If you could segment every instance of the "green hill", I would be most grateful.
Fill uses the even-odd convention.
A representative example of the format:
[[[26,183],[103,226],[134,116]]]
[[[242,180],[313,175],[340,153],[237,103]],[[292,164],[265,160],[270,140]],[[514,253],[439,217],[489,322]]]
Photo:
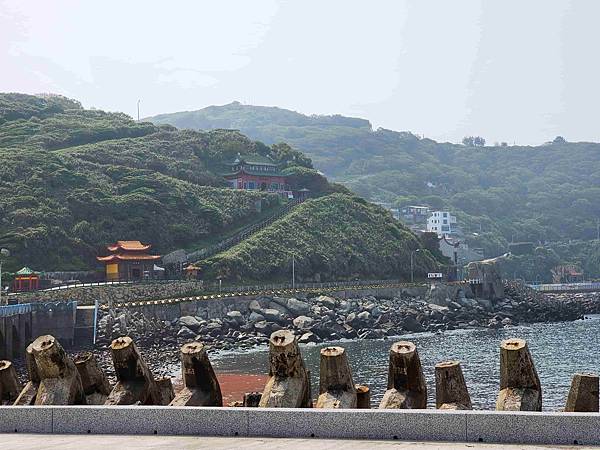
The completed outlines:
[[[124,114],[83,109],[78,102],[58,96],[41,97],[19,94],[0,94],[0,246],[9,248],[12,254],[4,268],[10,271],[27,265],[36,270],[88,270],[98,266],[94,258],[107,244],[119,239],[138,239],[152,244],[161,255],[177,249],[198,249],[260,218],[259,208],[264,215],[281,207],[283,200],[277,195],[264,192],[229,189],[221,175],[226,163],[232,161],[238,154],[267,156],[282,165],[292,185],[309,187],[314,196],[324,196],[315,205],[335,204],[337,197],[326,195],[344,189],[331,184],[313,169],[309,158],[285,144],[267,145],[251,140],[239,132],[231,130],[192,131],[134,121]],[[317,270],[325,277],[349,272],[322,268],[325,249],[315,244],[326,236],[350,233],[344,219],[327,226],[315,220],[316,226],[299,234],[266,242],[263,252],[277,256],[282,245],[304,249],[306,253],[301,266],[304,277]],[[347,234],[354,242],[351,256],[366,263],[374,253],[369,248],[372,239],[388,239],[390,231],[368,236],[363,230],[380,230],[379,222],[392,220],[383,210],[369,207],[368,213],[354,217],[352,223],[363,233]],[[266,281],[279,274],[267,266],[250,264],[236,269],[235,277]],[[412,247],[421,245],[415,236],[399,228],[394,242]],[[365,265],[364,272],[352,261],[352,273],[380,273]],[[359,200],[346,201],[348,207],[358,208]],[[342,265],[347,263],[332,254],[331,261]]]
[[[216,126],[237,129],[252,138],[269,143],[285,141],[311,158],[316,168],[334,180],[342,183],[358,194],[373,201],[388,202],[397,207],[414,204],[426,204],[436,209],[449,209],[455,213],[469,243],[474,247],[483,247],[489,256],[505,253],[510,241],[551,241],[588,240],[596,238],[597,220],[600,216],[600,143],[572,143],[560,138],[542,146],[509,146],[505,144],[490,146],[478,146],[440,143],[405,132],[398,132],[382,129],[373,130],[368,121],[340,116],[308,116],[277,108],[233,104],[214,106],[196,111],[162,115],[149,119],[156,123],[167,123],[180,127],[210,129]]]
[[[371,279],[410,278],[410,253],[422,246],[418,238],[381,208],[371,204],[360,198],[341,193],[310,200],[295,208],[293,212],[231,249],[205,261],[201,264],[208,278],[221,278],[234,281],[244,280],[249,281],[268,279],[288,281],[291,275],[292,256],[295,260],[295,271],[298,281],[318,281],[363,278]],[[435,270],[439,265],[427,250],[415,252],[415,275],[424,276],[426,272]]]

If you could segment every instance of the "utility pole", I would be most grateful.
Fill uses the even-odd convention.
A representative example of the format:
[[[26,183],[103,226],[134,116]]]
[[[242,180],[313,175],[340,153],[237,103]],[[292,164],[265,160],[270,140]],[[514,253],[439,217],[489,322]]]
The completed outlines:
[[[293,253],[292,258],[292,289],[295,289],[295,256]]]
[[[410,270],[411,274],[410,279],[412,284],[414,281],[414,254],[420,251],[420,249],[415,249],[417,250],[412,250],[410,254]]]
[[[597,240],[599,240],[600,242],[600,218],[598,218],[596,219],[597,231]]]
[[[137,120],[139,123],[140,119],[140,101],[142,100],[138,99],[137,104]]]
[[[2,265],[3,261],[2,258],[10,256],[10,251],[7,249],[3,248],[1,249],[0,250],[0,305],[3,305],[2,296]]]

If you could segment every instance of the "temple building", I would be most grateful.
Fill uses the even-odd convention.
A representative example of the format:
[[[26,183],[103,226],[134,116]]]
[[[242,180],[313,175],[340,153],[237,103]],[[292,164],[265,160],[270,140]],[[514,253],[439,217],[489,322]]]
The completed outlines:
[[[16,272],[13,282],[13,292],[24,292],[31,291],[39,289],[39,285],[40,279],[39,274],[34,271],[28,267],[24,267]]]
[[[239,153],[234,162],[229,164],[230,168],[229,172],[223,175],[233,188],[237,189],[256,190],[275,192],[283,194],[290,192],[286,183],[286,175],[282,174],[278,164],[274,163],[270,158],[258,155],[251,155],[241,156]]]
[[[154,263],[162,257],[159,255],[151,255],[147,253],[151,246],[142,244],[140,241],[117,241],[117,243],[112,245],[107,246],[107,250],[111,253],[107,256],[97,257],[97,260],[105,264],[106,281],[136,281],[156,278],[157,268]]]

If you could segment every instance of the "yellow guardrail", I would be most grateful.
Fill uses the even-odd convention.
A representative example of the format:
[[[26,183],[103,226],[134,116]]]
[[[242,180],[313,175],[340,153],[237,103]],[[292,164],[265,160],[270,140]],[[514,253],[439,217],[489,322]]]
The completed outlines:
[[[241,292],[213,293],[195,296],[165,299],[141,301],[121,302],[114,305],[115,307],[120,308],[139,307],[157,305],[165,305],[196,301],[201,301],[225,298],[249,296],[272,295],[290,294],[312,292],[333,292],[341,290],[361,290],[391,288],[401,288],[423,286],[427,284],[423,283],[391,283],[389,284],[357,285],[342,285],[326,287],[314,287],[290,289],[278,290],[261,290]],[[108,305],[104,304],[99,307],[107,311]]]

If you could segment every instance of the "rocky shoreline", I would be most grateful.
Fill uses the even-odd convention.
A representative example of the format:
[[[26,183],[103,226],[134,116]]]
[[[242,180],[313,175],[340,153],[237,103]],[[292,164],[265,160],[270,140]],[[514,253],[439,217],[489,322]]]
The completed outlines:
[[[183,343],[196,339],[206,344],[211,352],[253,348],[266,345],[271,332],[282,329],[292,329],[299,337],[299,343],[315,343],[335,341],[339,339],[382,339],[407,333],[426,332],[442,332],[448,330],[485,327],[497,328],[526,323],[572,321],[598,310],[598,294],[543,295],[517,284],[505,284],[505,298],[493,301],[474,297],[471,292],[449,286],[438,286],[424,294],[404,290],[400,295],[390,298],[377,298],[370,296],[343,299],[314,294],[290,298],[278,297],[260,297],[250,302],[244,311],[233,309],[226,311],[221,317],[183,316],[171,321],[148,317],[134,308],[117,310],[112,321],[112,334],[108,312],[103,312],[99,322],[99,338],[94,352],[109,376],[114,372],[107,347],[112,336],[129,335],[137,342],[156,375],[173,375],[178,367],[178,350]]]

